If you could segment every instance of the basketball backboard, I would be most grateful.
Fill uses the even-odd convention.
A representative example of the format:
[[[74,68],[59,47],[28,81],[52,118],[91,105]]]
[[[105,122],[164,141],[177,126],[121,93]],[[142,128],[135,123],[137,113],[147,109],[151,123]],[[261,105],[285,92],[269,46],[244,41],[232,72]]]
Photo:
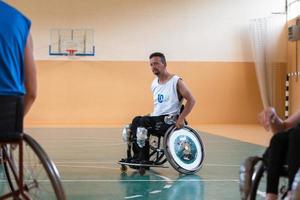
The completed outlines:
[[[60,56],[68,56],[71,52],[75,54],[72,56],[94,56],[95,54],[94,37],[94,30],[90,29],[53,29],[51,30],[50,31],[50,36],[49,55]]]

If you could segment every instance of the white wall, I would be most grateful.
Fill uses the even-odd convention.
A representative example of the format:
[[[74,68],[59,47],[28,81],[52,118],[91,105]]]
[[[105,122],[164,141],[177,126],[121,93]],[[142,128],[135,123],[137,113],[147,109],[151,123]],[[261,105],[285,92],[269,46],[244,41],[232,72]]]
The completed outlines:
[[[7,2],[21,10],[32,19],[33,24],[32,31],[35,43],[35,55],[37,59],[60,59],[48,56],[49,30],[53,28],[91,28],[95,30],[96,56],[88,59],[103,60],[147,60],[148,55],[154,51],[161,51],[166,53],[168,60],[197,61],[252,61],[251,47],[248,30],[250,19],[270,16],[272,12],[284,12],[284,0],[167,0],[49,0],[8,0]],[[278,56],[279,60],[285,60],[285,36],[283,32],[285,15],[281,15],[274,33],[279,39],[279,51]]]

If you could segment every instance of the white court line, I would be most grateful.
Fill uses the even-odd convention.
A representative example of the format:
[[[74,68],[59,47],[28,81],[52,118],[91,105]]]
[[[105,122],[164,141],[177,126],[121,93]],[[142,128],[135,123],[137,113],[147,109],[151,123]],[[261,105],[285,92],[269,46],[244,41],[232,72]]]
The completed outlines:
[[[148,193],[152,194],[156,194],[162,192],[161,190],[155,190]]]
[[[69,161],[53,161],[57,164],[118,164],[116,160],[116,162],[96,161],[76,161],[71,160]],[[209,163],[207,164],[203,164],[203,166],[207,166],[224,167],[240,167],[240,165],[226,164],[221,164]]]
[[[60,164],[61,163],[63,162],[54,162],[57,167],[64,167],[79,168],[83,168],[98,169],[104,169],[115,170],[119,170],[119,167],[107,167],[101,166],[85,165],[81,165],[75,166],[77,165]],[[117,163],[110,163],[106,162],[105,164],[115,164],[117,165]],[[89,163],[92,164],[103,164],[105,163]],[[212,166],[216,166],[214,165],[209,165]],[[223,167],[225,166],[219,165]],[[84,163],[79,163],[82,164]],[[72,164],[74,164],[73,162]],[[77,164],[79,164],[78,162]],[[217,166],[219,166],[218,164]]]
[[[114,180],[108,179],[110,180],[102,179],[71,179],[61,179],[62,182],[165,182],[165,180],[137,180],[139,179],[133,180]],[[170,181],[175,182],[238,182],[238,180],[236,179],[210,179],[192,180],[173,180],[169,179]],[[257,193],[258,193],[261,195],[265,195],[265,192],[258,191]],[[171,185],[165,185],[164,189],[165,188],[169,188],[173,186]],[[49,182],[49,180],[39,180],[37,181],[45,182]],[[0,179],[0,182],[6,182],[6,179]]]
[[[40,179],[37,179],[38,182],[50,182],[50,180],[46,179],[48,180],[42,179],[44,180]],[[7,180],[5,179],[0,179],[0,183],[7,183]]]
[[[68,148],[80,146],[83,147],[85,146],[90,147],[99,147],[97,146],[101,143],[93,144],[87,144],[87,142],[80,144],[74,144],[74,142],[71,143],[73,144],[68,144]],[[110,144],[104,143],[100,145],[102,146],[100,147],[115,146],[119,146],[124,144],[122,143],[112,143]],[[58,145],[56,144],[58,143],[54,144],[53,145]],[[52,145],[47,145],[47,146],[51,146]]]
[[[57,164],[119,164],[116,162],[112,162],[106,161],[108,162],[96,161],[53,161]]]
[[[264,198],[266,197],[266,192],[263,192],[259,190],[257,190],[257,194]]]
[[[211,166],[224,167],[240,167],[240,165],[226,164],[203,164],[203,166]]]
[[[167,189],[168,189],[172,187],[172,185],[165,185],[164,188]]]
[[[167,182],[167,183],[171,184],[173,181],[169,178],[165,176],[159,175],[155,175],[161,178]]]
[[[142,195],[136,195],[132,196],[124,197],[126,199],[131,199],[135,198],[142,197]]]
[[[112,179],[108,180],[86,179],[87,180],[78,179],[74,180],[68,179],[63,179],[60,181],[65,182],[165,182],[165,180],[110,180]],[[171,180],[174,182],[238,182],[238,180],[236,179],[204,179],[200,180]]]
[[[116,168],[110,167],[95,166],[80,166],[66,165],[56,165],[56,167],[61,167],[76,168],[86,168],[99,169],[103,169],[116,170],[120,170],[119,168],[115,167]]]
[[[78,168],[95,169],[102,169],[115,170],[119,170],[119,167],[111,167],[97,166],[97,164],[112,164],[117,165],[117,163],[115,162],[54,162],[57,167],[59,167],[64,168],[62,167],[71,168]],[[230,167],[237,167],[234,165],[235,166],[229,165],[219,165],[209,164],[211,165],[207,165],[207,166]],[[75,164],[96,164],[94,165],[73,165]],[[164,177],[162,176],[161,176],[162,178]],[[170,180],[165,180],[168,181]]]

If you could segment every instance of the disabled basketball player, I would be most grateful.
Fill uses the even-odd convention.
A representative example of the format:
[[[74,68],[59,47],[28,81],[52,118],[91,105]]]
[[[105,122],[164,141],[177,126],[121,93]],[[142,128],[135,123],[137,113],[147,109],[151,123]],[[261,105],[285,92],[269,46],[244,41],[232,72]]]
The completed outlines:
[[[150,135],[163,136],[170,127],[174,126],[178,129],[182,128],[185,123],[185,119],[192,110],[195,104],[195,99],[185,83],[179,76],[169,73],[167,67],[166,59],[163,53],[156,52],[149,55],[151,69],[156,78],[152,81],[151,89],[153,94],[154,104],[154,110],[150,115],[144,116],[138,116],[133,119],[131,124],[127,128],[123,130],[123,139],[128,140],[131,136],[133,156],[128,155],[126,159],[122,159],[120,162],[143,164],[154,164],[149,161],[149,141],[148,139]],[[184,99],[187,101],[183,107],[182,105]]]

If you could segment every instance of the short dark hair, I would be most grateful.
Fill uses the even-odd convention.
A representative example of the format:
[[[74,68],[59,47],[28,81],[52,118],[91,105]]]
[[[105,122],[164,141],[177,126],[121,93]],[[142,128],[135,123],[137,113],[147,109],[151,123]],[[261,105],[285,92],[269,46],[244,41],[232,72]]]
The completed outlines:
[[[160,52],[156,52],[152,53],[149,57],[149,59],[150,59],[154,57],[160,57],[161,61],[164,65],[168,65],[166,63],[166,59],[164,54]]]

